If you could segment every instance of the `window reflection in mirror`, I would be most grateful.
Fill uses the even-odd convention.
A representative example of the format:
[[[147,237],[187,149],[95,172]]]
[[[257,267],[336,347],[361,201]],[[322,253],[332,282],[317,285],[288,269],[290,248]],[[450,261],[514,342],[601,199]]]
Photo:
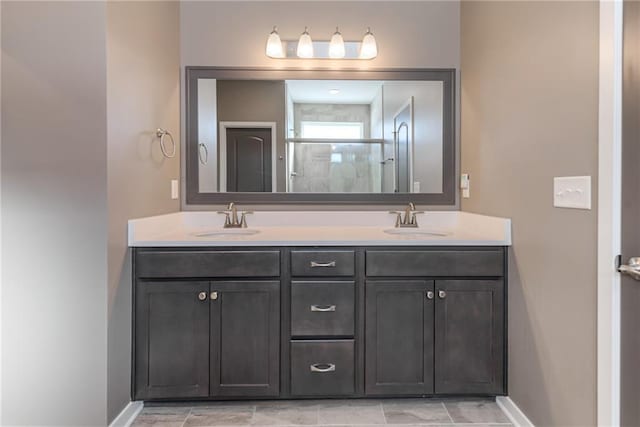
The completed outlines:
[[[198,79],[198,176],[199,192],[373,193],[441,193],[443,189],[443,81],[303,80],[232,80]]]

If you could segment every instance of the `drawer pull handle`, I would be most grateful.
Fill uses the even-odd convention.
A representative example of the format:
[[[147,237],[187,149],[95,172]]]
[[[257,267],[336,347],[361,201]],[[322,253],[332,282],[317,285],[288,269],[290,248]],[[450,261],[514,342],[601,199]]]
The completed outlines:
[[[200,301],[204,301],[206,299],[207,295],[207,293],[205,292],[201,292],[198,294],[198,298]]]
[[[315,305],[311,305],[310,307],[310,311],[315,312],[335,312],[336,310],[336,305],[321,306]]]
[[[334,364],[328,363],[323,363],[321,364],[314,364],[310,365],[310,370],[311,372],[324,373],[332,372],[336,371],[336,365]]]
[[[336,261],[333,261],[324,263],[320,263],[315,261],[311,261],[310,263],[310,267],[314,268],[319,267],[336,267]]]

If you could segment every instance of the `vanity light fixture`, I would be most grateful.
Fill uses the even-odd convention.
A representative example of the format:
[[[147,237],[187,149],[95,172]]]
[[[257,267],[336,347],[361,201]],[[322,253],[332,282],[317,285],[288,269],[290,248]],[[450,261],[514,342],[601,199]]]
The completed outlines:
[[[337,26],[335,33],[332,35],[329,46],[329,57],[333,59],[340,59],[345,57],[345,49],[344,40]]]
[[[369,27],[361,41],[345,41],[337,26],[329,41],[327,40],[313,41],[309,32],[309,28],[305,26],[304,30],[297,40],[281,40],[276,26],[268,35],[265,51],[267,57],[279,59],[320,59],[343,60],[369,60],[375,58],[378,53],[376,40]]]
[[[312,40],[310,35],[308,31],[308,27],[305,27],[304,32],[300,36],[298,43],[297,50],[297,56],[300,58],[313,58],[314,54],[314,49]]]
[[[366,32],[363,38],[361,47],[360,52],[360,59],[371,59],[377,57],[377,45],[376,40],[373,34],[370,30],[368,27]]]
[[[277,31],[277,27],[275,25],[272,31],[269,35],[267,40],[266,49],[266,55],[273,58],[284,58],[284,51],[280,37]]]

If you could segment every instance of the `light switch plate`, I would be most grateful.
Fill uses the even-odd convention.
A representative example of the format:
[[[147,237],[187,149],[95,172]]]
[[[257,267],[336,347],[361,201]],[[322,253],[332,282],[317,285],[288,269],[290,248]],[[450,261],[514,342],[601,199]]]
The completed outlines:
[[[591,210],[591,176],[578,176],[576,177],[554,177],[554,207]]]
[[[171,180],[171,199],[175,200],[178,199],[179,195],[179,181],[177,180]]]

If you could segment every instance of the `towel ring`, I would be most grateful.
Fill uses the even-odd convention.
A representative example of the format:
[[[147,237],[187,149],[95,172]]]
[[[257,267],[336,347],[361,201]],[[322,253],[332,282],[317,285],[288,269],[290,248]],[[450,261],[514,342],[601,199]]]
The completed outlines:
[[[176,144],[172,135],[167,131],[161,128],[157,128],[156,133],[157,137],[160,138],[160,147],[163,155],[167,158],[173,158],[176,153]],[[171,142],[172,148],[170,155],[166,149],[164,140],[165,136],[168,136]]]
[[[206,165],[208,163],[208,159],[209,155],[207,147],[204,143],[200,143],[199,146],[199,158],[200,162],[202,165]],[[204,149],[204,160],[202,154],[202,153],[202,149]]]

